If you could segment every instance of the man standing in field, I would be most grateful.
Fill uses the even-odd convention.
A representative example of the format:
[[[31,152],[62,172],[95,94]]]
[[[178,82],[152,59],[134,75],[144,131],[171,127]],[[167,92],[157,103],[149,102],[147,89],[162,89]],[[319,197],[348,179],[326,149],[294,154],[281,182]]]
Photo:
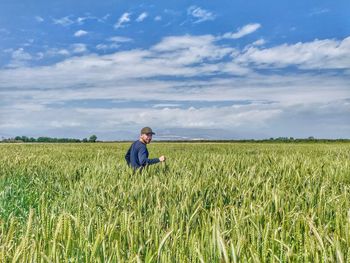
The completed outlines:
[[[156,164],[156,163],[165,161],[165,157],[163,156],[156,158],[152,159],[148,159],[149,154],[146,145],[150,143],[152,139],[152,136],[155,134],[150,127],[145,127],[141,129],[141,134],[139,140],[135,141],[130,147],[127,152],[125,156],[125,159],[128,165],[132,167],[134,170],[139,169],[143,170],[142,169],[148,165]]]

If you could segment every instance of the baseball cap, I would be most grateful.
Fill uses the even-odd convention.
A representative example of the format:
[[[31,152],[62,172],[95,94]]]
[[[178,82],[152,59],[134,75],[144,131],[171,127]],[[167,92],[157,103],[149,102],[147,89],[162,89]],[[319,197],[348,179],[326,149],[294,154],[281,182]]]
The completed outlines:
[[[145,127],[141,129],[141,134],[150,134],[154,135],[155,134],[150,127]]]

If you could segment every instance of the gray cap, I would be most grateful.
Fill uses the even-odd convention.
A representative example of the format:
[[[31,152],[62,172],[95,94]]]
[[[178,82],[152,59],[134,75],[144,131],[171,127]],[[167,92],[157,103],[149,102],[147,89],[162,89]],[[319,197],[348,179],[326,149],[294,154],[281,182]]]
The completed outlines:
[[[141,135],[144,134],[150,134],[154,135],[155,134],[150,127],[145,127],[141,129]]]

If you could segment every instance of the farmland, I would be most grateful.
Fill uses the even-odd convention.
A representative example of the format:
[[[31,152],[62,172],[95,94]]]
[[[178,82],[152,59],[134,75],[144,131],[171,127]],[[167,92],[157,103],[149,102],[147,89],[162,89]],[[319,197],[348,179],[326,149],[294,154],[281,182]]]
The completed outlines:
[[[134,174],[125,164],[123,157],[130,143],[94,143],[88,144],[4,144],[0,146],[0,262],[242,262],[310,262],[329,261],[350,262],[350,144],[346,143],[259,143],[153,143],[149,145],[150,157],[165,155],[168,159],[166,165],[160,164],[150,167],[141,174]]]

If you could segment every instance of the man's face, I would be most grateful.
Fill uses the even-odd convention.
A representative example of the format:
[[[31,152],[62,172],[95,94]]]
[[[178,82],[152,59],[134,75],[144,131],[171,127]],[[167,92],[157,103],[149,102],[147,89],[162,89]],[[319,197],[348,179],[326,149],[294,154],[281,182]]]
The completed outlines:
[[[149,134],[143,134],[141,135],[141,139],[147,144],[149,144],[151,142],[152,138],[152,134],[151,133]]]

